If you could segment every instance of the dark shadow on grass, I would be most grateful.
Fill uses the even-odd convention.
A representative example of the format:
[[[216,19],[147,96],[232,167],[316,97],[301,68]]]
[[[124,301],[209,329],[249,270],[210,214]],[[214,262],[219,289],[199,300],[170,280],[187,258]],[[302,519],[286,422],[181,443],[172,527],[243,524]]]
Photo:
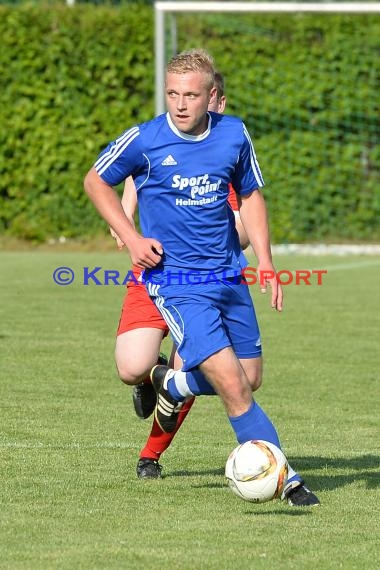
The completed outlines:
[[[368,490],[377,489],[380,485],[379,467],[380,465],[380,457],[373,455],[368,454],[352,458],[335,458],[311,456],[305,457],[288,457],[289,461],[292,466],[305,480],[307,486],[316,492],[321,491],[338,489],[359,481],[363,482]],[[178,477],[215,476],[224,476],[224,467],[217,469],[195,470],[180,470],[165,474],[165,478]],[[192,486],[200,487],[219,488],[225,485],[217,483],[206,483]],[[344,471],[344,473],[334,474],[334,471]]]
[[[223,480],[222,482],[218,483],[211,483],[195,484],[191,484],[191,487],[200,489],[204,488],[211,489],[218,489],[227,488],[227,483]]]
[[[304,478],[308,486],[316,491],[321,490],[332,490],[346,486],[359,481],[363,481],[368,490],[377,489],[380,485],[379,466],[380,468],[380,457],[368,454],[352,458],[301,457],[288,457],[289,462]],[[345,471],[345,473],[334,474],[334,470],[341,471]],[[326,473],[315,473],[316,470],[321,471],[326,471]],[[312,474],[307,472],[312,470]]]
[[[266,508],[263,504],[258,504],[252,502],[250,510],[245,510],[244,515],[251,516],[262,516],[275,515],[277,516],[282,515],[287,517],[292,516],[310,516],[311,512],[316,508],[314,507],[296,508],[287,504],[288,503],[283,503],[283,508],[275,509],[276,510]],[[229,490],[227,485],[224,481],[219,483],[192,484],[191,487],[198,489],[218,489]]]
[[[297,507],[297,508],[286,505],[281,509],[270,510],[268,509],[257,509],[258,505],[253,503],[252,504],[252,510],[248,510],[244,512],[244,515],[251,516],[266,516],[270,515],[291,517],[310,516],[315,509],[315,507]],[[318,510],[321,507],[317,507]]]
[[[219,476],[224,475],[224,466],[223,468],[215,469],[197,470],[192,471],[186,470],[180,470],[174,471],[168,474],[165,474],[165,478],[176,477],[187,477],[204,476],[208,476],[210,475],[215,476]]]

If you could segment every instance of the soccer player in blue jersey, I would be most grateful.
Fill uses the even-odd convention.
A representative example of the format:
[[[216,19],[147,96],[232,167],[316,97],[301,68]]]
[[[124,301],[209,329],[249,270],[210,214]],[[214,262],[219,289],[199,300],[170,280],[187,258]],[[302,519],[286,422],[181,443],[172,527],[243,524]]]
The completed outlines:
[[[115,355],[116,363],[120,378],[128,385],[133,385],[133,402],[136,413],[140,418],[146,419],[154,412],[157,396],[150,378],[151,369],[162,357],[159,353],[162,338],[169,332],[169,328],[154,303],[150,298],[143,283],[139,282],[143,270],[133,265],[132,270],[137,282],[129,280],[118,327]],[[194,397],[185,402],[178,414],[175,430],[169,433],[163,431],[154,417],[150,434],[143,448],[140,452],[136,471],[138,478],[161,478],[161,467],[159,460],[163,452],[168,448],[192,406]],[[121,203],[126,214],[133,222],[137,203],[136,189],[132,178],[130,176],[125,182]],[[215,76],[216,97],[209,102],[208,110],[220,113],[224,113],[226,102],[224,91],[224,80],[221,74],[216,71]],[[249,243],[244,229],[240,221],[239,210],[235,191],[230,186],[228,201],[233,211],[241,247],[245,248]],[[111,233],[116,240],[119,249],[126,247],[111,228]],[[175,368],[181,368],[182,364],[178,359]],[[174,352],[170,363],[174,368]]]
[[[261,343],[255,312],[248,288],[241,276],[239,240],[227,204],[229,181],[239,196],[241,219],[258,261],[258,275],[266,276],[264,286],[271,285],[271,308],[282,311],[282,290],[276,279],[272,261],[266,208],[261,189],[264,183],[251,139],[243,122],[235,117],[208,112],[208,104],[215,95],[214,68],[210,56],[202,50],[193,50],[174,57],[167,65],[165,90],[168,113],[129,129],[106,147],[86,176],[84,184],[86,192],[101,214],[127,247],[133,263],[143,268],[148,291],[168,324],[183,364],[182,371],[177,372],[160,365],[152,369],[152,381],[158,394],[155,416],[163,430],[169,432],[175,429],[179,408],[188,396],[217,393],[223,401],[232,427],[239,443],[254,439],[266,440],[280,447],[279,437],[273,424],[252,396],[252,387],[261,382]],[[113,187],[132,175],[136,186],[143,237],[138,233],[125,215]],[[291,494],[298,493],[297,503],[304,505],[319,504],[318,500],[295,474],[288,482],[288,503]]]

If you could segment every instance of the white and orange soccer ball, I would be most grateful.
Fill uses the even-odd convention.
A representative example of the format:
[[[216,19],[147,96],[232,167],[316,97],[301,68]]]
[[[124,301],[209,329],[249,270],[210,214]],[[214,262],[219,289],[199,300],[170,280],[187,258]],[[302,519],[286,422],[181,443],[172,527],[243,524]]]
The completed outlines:
[[[287,482],[288,472],[288,463],[286,458],[282,451],[272,443],[261,440],[251,440],[237,446],[231,453],[227,461],[225,469],[225,475],[232,491],[239,497],[247,501],[259,503],[270,501],[281,496],[283,489]]]

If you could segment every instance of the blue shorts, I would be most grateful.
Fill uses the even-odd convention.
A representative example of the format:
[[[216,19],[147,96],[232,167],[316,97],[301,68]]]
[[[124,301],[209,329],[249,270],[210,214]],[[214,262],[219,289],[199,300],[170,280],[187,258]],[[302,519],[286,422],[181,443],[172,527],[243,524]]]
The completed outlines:
[[[187,371],[195,367],[213,354],[230,345],[239,359],[256,358],[261,356],[261,346],[259,329],[254,308],[248,287],[245,283],[226,280],[216,283],[183,284],[179,285],[146,283],[150,295],[168,325],[179,354],[183,361],[183,370]]]

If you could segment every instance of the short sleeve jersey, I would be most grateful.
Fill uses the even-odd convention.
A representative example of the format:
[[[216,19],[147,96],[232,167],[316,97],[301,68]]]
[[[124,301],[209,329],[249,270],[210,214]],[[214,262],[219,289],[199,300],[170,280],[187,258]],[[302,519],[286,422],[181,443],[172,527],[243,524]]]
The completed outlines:
[[[160,115],[154,119],[130,128],[103,150],[95,164],[96,171],[103,180],[112,186],[116,185],[132,174],[136,187],[141,228],[144,236],[155,238],[162,243],[164,250],[161,264],[156,270],[212,272],[216,274],[233,275],[240,269],[240,248],[237,242],[233,213],[227,201],[230,181],[238,194],[247,195],[264,185],[252,142],[244,124],[239,118],[215,113],[208,113],[208,127],[204,133],[198,136],[188,135],[179,131],[171,121],[169,114]]]

